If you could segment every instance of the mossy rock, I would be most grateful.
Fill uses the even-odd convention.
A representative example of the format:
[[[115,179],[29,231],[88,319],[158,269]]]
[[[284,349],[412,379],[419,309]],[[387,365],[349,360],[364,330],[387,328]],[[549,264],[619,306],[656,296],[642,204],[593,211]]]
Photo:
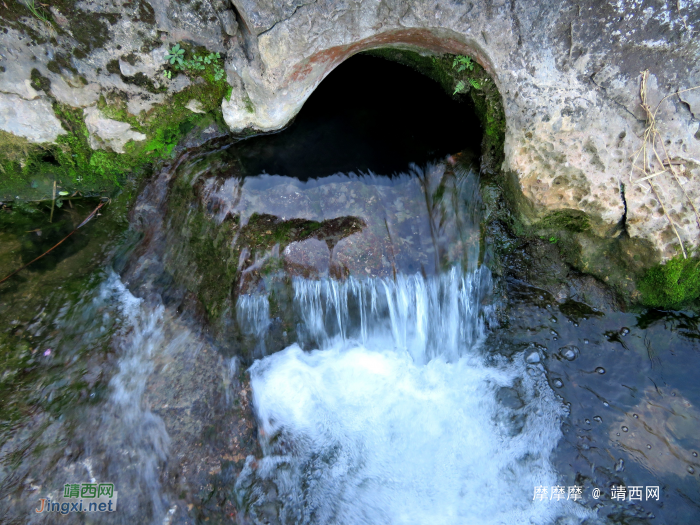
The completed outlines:
[[[649,269],[640,281],[638,286],[642,296],[642,304],[652,307],[676,309],[687,306],[700,297],[700,257],[696,256],[686,259],[678,256],[662,264],[657,265]]]
[[[98,102],[98,107],[106,117],[129,123],[133,129],[146,135],[148,140],[127,143],[123,154],[91,148],[83,111],[54,101],[53,110],[67,133],[58,137],[55,144],[35,144],[6,132],[0,132],[0,199],[23,199],[32,200],[50,198],[52,194],[38,191],[36,181],[55,180],[61,189],[72,193],[77,190],[85,194],[112,193],[122,186],[128,175],[148,173],[154,163],[173,158],[177,145],[196,128],[204,129],[214,123],[221,129],[227,129],[222,116],[220,106],[230,87],[225,80],[215,81],[207,71],[204,77],[150,110],[137,116],[128,113],[125,94],[113,93]],[[34,87],[49,91],[51,83],[35,69],[31,80]],[[195,114],[185,106],[192,98],[201,102],[204,114]]]

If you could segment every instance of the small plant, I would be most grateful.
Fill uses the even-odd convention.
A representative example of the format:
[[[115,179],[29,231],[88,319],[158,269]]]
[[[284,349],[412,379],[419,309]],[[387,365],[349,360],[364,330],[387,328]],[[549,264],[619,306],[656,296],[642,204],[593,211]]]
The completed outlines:
[[[179,44],[175,44],[170,50],[169,53],[165,55],[165,60],[170,62],[171,65],[177,63],[180,67],[184,67],[184,58],[185,50],[181,48]]]
[[[166,61],[173,65],[175,70],[192,73],[193,72],[203,72],[210,68],[214,81],[218,82],[224,79],[225,75],[225,71],[220,62],[222,57],[219,52],[195,56],[191,59],[185,59],[185,50],[179,44],[175,44],[164,57]],[[163,75],[170,80],[172,77],[172,71],[166,70]]]
[[[461,73],[465,71],[474,71],[474,63],[473,58],[461,55],[459,55],[454,58],[452,67],[456,70],[457,73]],[[464,80],[460,80],[455,87],[453,95],[463,92],[467,85]],[[481,90],[481,85],[475,78],[467,78],[466,80],[473,89]]]
[[[38,19],[47,29],[51,34],[55,34],[55,29],[48,16],[44,11],[36,7],[35,0],[25,0],[25,4],[34,17]]]
[[[453,64],[453,69],[457,69],[457,72],[462,72],[466,70],[472,71],[474,67],[473,61],[470,57],[459,55],[454,58]]]

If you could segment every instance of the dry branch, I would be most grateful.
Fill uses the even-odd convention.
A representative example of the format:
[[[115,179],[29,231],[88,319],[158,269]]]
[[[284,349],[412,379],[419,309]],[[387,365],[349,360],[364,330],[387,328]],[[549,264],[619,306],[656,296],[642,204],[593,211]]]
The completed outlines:
[[[671,159],[658,129],[656,117],[662,103],[667,99],[685,92],[700,88],[699,86],[675,92],[662,98],[653,111],[648,102],[648,96],[647,83],[649,71],[645,70],[642,74],[640,89],[641,106],[646,115],[646,126],[644,131],[642,145],[633,158],[630,180],[631,184],[639,184],[646,182],[657,199],[667,219],[679,241],[684,258],[687,258],[687,252],[679,232],[667,209],[666,205],[661,197],[661,193],[654,185],[652,179],[669,172],[694,211],[698,226],[700,229],[700,213],[682,185],[676,170],[676,166],[683,164]],[[634,169],[641,171],[645,175],[633,180]],[[658,164],[660,171],[651,172],[655,160]],[[656,146],[658,140],[664,157],[663,160]],[[637,165],[640,155],[642,159],[642,167]]]

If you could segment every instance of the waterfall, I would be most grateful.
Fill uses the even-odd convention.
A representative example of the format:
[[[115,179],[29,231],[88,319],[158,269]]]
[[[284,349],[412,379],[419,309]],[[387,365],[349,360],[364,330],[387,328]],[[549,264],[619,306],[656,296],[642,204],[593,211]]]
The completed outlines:
[[[437,357],[454,362],[484,335],[484,319],[478,313],[481,297],[490,286],[490,273],[485,269],[465,274],[454,268],[441,276],[428,281],[419,274],[410,276],[398,275],[396,279],[382,278],[359,280],[351,277],[342,282],[329,279],[314,281],[296,277],[293,281],[295,296],[303,321],[298,327],[298,338],[304,345],[315,344],[321,349],[335,345],[337,339],[346,343],[351,340],[366,346],[371,338],[382,337],[382,333],[391,333],[394,349],[408,353],[416,364],[424,364]]]
[[[266,523],[272,512],[285,524],[458,524],[549,523],[563,516],[577,523],[590,514],[583,507],[570,501],[533,501],[534,487],[557,485],[557,475],[549,459],[561,435],[560,424],[567,410],[548,385],[542,365],[527,363],[524,352],[508,358],[484,351],[486,333],[484,299],[491,287],[490,274],[486,268],[465,273],[456,268],[437,277],[399,275],[394,279],[294,280],[295,305],[300,315],[296,344],[255,362],[249,370],[264,457],[260,461],[249,457],[236,485],[239,505],[255,523]]]

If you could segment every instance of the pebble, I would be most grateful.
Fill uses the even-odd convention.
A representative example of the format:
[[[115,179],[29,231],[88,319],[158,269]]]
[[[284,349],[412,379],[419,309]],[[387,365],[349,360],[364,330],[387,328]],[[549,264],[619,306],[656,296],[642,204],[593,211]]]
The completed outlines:
[[[566,346],[559,349],[560,355],[564,358],[569,361],[574,361],[578,357],[579,353],[579,349],[574,346]]]
[[[593,418],[596,422],[600,423],[602,422],[602,418],[599,416],[594,416],[594,418]]]
[[[602,367],[597,367],[594,371],[601,375],[602,375],[606,373],[605,369]]]
[[[540,362],[540,357],[538,352],[532,352],[531,354],[527,356],[526,361],[527,363],[531,364],[535,364]]]
[[[562,388],[563,386],[563,382],[559,379],[555,379],[553,382],[554,386],[557,388]]]
[[[628,432],[628,427],[626,426],[622,426],[621,429],[624,432]]]

